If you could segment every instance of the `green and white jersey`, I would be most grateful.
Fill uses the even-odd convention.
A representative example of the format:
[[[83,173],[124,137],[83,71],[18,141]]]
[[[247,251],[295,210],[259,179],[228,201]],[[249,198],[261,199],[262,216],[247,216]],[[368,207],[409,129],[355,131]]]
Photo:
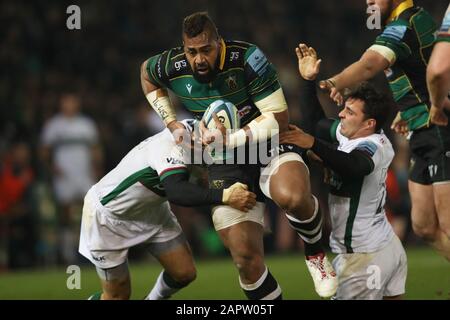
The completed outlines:
[[[159,205],[166,201],[164,189],[159,181],[170,175],[186,171],[187,169],[183,159],[183,153],[181,148],[175,144],[173,137],[169,130],[166,129],[161,132],[143,141],[131,150],[121,161],[118,165],[98,182],[93,188],[101,203],[109,212],[123,219],[136,219],[152,213],[152,209],[159,210]]]
[[[401,111],[401,115],[404,120],[408,121],[409,129],[413,130],[428,126],[429,122],[429,113],[430,101],[426,83],[426,69],[436,38],[437,25],[429,13],[422,8],[414,6],[413,1],[409,0],[400,5],[393,13],[391,17],[392,21],[386,25],[382,32],[375,40],[375,45],[383,46],[392,50],[395,55],[395,61],[392,66],[385,71],[394,99],[397,103]]]
[[[280,88],[277,73],[274,67],[259,48],[252,44],[238,41],[222,41],[222,50],[219,57],[219,70],[214,80],[209,83],[200,83],[194,78],[192,70],[187,60],[182,47],[173,48],[148,59],[147,64],[147,71],[150,81],[157,86],[170,89],[179,99],[184,107],[193,114],[195,118],[200,118],[209,105],[214,101],[220,99],[225,99],[232,102],[237,107],[241,121],[241,126],[245,125],[261,114],[254,104]]]
[[[340,125],[331,127],[337,131],[331,133],[339,143],[338,150],[348,153],[354,150],[360,150],[371,156],[374,166],[371,173],[359,179],[350,179],[332,172],[329,182],[330,186],[330,192],[328,201],[332,225],[332,232],[330,236],[330,246],[334,253],[373,252],[378,250],[387,245],[394,235],[392,228],[386,217],[384,208],[386,197],[386,179],[388,168],[394,156],[394,151],[390,142],[384,134],[373,134],[369,136],[350,140],[341,134]]]

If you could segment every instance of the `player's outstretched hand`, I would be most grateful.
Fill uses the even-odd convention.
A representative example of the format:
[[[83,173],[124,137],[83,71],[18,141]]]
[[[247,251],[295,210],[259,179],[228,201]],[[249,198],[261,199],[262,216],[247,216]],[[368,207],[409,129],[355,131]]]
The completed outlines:
[[[396,116],[391,125],[391,129],[395,131],[395,132],[404,136],[407,136],[409,132],[409,130],[407,122],[401,118],[400,112],[398,112]]]
[[[299,72],[302,78],[306,80],[315,80],[320,70],[320,65],[322,61],[321,59],[318,59],[317,54],[314,48],[306,46],[308,45],[301,43],[295,50],[298,60],[298,64]]]
[[[447,126],[448,122],[448,118],[443,109],[437,108],[436,106],[432,105],[430,109],[430,122],[433,124],[440,126]]]
[[[248,191],[248,186],[244,184],[240,183],[236,183],[224,190],[223,195],[223,203],[241,211],[247,212],[255,206],[256,202],[256,195],[252,192]]]
[[[286,143],[289,144],[294,144],[302,148],[308,149],[312,147],[314,143],[314,137],[306,133],[302,130],[296,126],[290,124],[289,127],[289,131],[285,131],[279,134],[281,135],[279,135],[280,141],[279,139],[280,144]]]
[[[342,106],[344,102],[344,100],[343,96],[336,88],[333,79],[329,79],[327,80],[323,80],[319,82],[319,87],[323,90],[327,90],[330,94],[330,98],[334,101],[340,106]]]

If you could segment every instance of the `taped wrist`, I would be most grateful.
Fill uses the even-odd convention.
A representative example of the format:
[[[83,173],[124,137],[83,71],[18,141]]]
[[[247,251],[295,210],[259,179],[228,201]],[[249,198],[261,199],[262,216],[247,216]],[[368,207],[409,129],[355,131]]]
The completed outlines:
[[[237,182],[229,187],[229,188],[223,190],[222,201],[223,204],[228,204],[231,195],[235,189],[240,188],[244,190],[247,190],[247,186],[244,184]]]
[[[152,107],[163,121],[166,126],[171,122],[176,120],[176,114],[169,97],[167,90],[161,88],[151,92],[146,95],[146,97]]]
[[[263,114],[257,118],[253,120],[247,125],[251,134],[249,141],[253,143],[261,141],[265,141],[269,139],[273,136],[279,133],[279,126],[277,121],[273,113],[268,112]],[[229,135],[228,146],[230,148],[235,148],[244,145],[247,141],[247,133],[245,129],[241,129]]]

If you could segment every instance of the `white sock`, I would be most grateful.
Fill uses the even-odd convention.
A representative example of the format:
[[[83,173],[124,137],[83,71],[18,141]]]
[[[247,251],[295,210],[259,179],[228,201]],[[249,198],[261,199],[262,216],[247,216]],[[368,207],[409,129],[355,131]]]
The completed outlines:
[[[164,271],[164,269],[159,275],[155,284],[150,293],[146,296],[145,300],[160,300],[167,299],[172,295],[181,289],[182,288],[173,288],[168,286],[163,277]]]

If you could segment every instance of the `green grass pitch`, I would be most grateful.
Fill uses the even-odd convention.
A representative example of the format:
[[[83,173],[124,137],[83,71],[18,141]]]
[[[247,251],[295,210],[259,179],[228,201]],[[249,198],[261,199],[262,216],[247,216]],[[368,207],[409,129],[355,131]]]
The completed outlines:
[[[95,269],[91,264],[81,266],[81,289],[68,290],[66,284],[69,275],[64,269],[4,273],[0,275],[0,299],[85,299],[100,288]],[[428,248],[407,248],[408,262],[408,275],[405,299],[433,299],[450,300],[450,264],[444,259]],[[215,300],[246,299],[239,287],[237,273],[229,257],[212,260],[198,260],[196,264],[198,272],[197,279],[192,284],[175,295],[173,299],[210,299]],[[313,289],[312,281],[309,276],[301,252],[299,255],[279,256],[271,256],[266,259],[267,264],[283,290],[284,299],[319,299]],[[130,268],[132,280],[132,299],[141,299],[148,293],[160,271],[160,265],[153,261],[137,264],[131,263]]]

